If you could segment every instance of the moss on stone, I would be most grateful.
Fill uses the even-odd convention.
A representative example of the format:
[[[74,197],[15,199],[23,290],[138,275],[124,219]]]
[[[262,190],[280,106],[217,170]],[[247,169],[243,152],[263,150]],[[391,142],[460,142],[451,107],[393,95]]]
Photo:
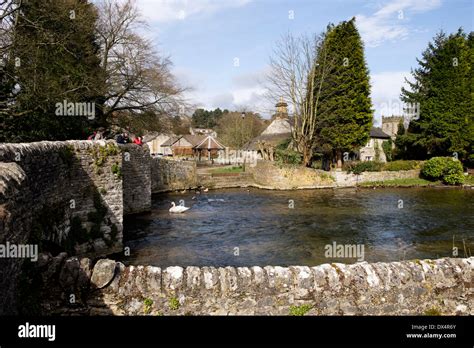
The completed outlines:
[[[119,149],[117,145],[112,143],[108,143],[104,146],[95,146],[90,149],[89,152],[92,157],[93,158],[96,169],[103,166],[107,161],[108,157],[113,156],[119,154]]]
[[[121,179],[122,177],[122,169],[120,165],[119,166],[118,162],[117,162],[113,164],[111,168],[111,172],[114,174],[117,179]]]
[[[424,315],[429,316],[438,316],[442,315],[441,310],[439,308],[435,307],[432,307],[428,309],[424,312]]]
[[[152,309],[153,301],[153,300],[149,298],[145,298],[143,302],[144,304],[144,306],[143,310],[145,314],[150,314]]]
[[[61,148],[58,150],[58,154],[64,164],[65,164],[69,167],[71,167],[74,161],[75,155],[75,151],[73,146],[71,145],[66,145],[65,147]]]
[[[303,316],[310,311],[313,307],[312,305],[306,304],[302,304],[304,305],[296,306],[290,306],[290,308],[289,315],[294,316]]]
[[[171,297],[169,300],[169,308],[172,310],[178,310],[180,306],[179,300],[175,297]]]
[[[339,277],[343,276],[343,272],[342,271],[336,264],[332,263],[331,264],[331,265],[335,270]]]

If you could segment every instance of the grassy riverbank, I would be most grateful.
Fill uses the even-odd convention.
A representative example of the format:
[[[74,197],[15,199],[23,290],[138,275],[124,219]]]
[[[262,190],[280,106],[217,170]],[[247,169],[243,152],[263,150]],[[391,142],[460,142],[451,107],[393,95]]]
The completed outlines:
[[[431,181],[421,178],[406,178],[402,179],[396,179],[381,181],[373,181],[360,183],[359,186],[364,187],[415,187],[432,186],[436,186],[445,185],[440,181]],[[474,186],[474,176],[470,175],[465,178],[464,185]]]
[[[364,182],[358,185],[364,187],[410,187],[417,186],[415,187],[426,186],[433,186],[442,185],[442,181],[430,181],[420,178],[406,178],[402,179],[396,179],[381,181],[376,181]]]
[[[239,173],[243,172],[243,168],[239,166],[234,166],[230,167],[225,167],[213,169],[209,172],[218,174],[219,173]]]

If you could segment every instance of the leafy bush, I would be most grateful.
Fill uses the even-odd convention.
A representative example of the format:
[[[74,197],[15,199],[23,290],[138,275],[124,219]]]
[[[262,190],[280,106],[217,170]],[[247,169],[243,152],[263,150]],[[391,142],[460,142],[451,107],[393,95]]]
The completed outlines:
[[[447,165],[445,169],[443,178],[442,179],[445,184],[452,185],[458,185],[463,183],[465,178],[464,175],[463,171],[463,167],[460,161],[458,160],[453,160],[455,159],[448,161]]]
[[[464,183],[465,178],[463,174],[455,173],[451,174],[449,174],[444,176],[443,178],[443,182],[448,185],[459,185]]]
[[[434,157],[429,160],[425,162],[421,172],[423,176],[430,180],[437,180],[441,179],[445,184],[452,185],[462,184],[464,181],[463,167],[460,161],[450,157]]]
[[[426,161],[421,171],[422,175],[428,179],[435,180],[442,179],[444,172],[445,168],[447,165],[448,161],[452,161],[452,158],[442,157],[434,157],[427,161]]]
[[[420,162],[411,160],[396,160],[398,161],[388,162],[384,164],[383,170],[390,171],[394,171],[409,170],[416,169],[420,167]]]
[[[291,149],[283,149],[277,148],[275,153],[277,162],[279,162],[285,164],[292,164],[294,165],[301,164],[302,160],[302,155],[298,152]]]
[[[349,173],[360,174],[363,172],[370,172],[381,171],[383,167],[383,163],[379,162],[371,161],[364,161],[362,162],[352,162],[346,166],[348,174]]]

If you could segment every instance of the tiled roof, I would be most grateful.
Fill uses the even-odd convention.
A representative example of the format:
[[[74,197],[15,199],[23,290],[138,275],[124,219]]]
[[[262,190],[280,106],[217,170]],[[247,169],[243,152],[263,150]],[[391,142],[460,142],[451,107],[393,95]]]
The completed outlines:
[[[194,146],[193,147],[197,145],[205,139],[207,137],[204,135],[193,135],[188,134],[181,136],[185,139],[190,143]]]
[[[160,146],[171,146],[178,141],[181,137],[182,136],[175,136],[171,137]]]
[[[178,140],[182,138],[192,145],[193,148],[203,148],[207,149],[209,147],[209,143],[208,139],[210,138],[210,145],[212,149],[224,149],[224,147],[218,140],[211,136],[203,135],[193,135],[188,134],[172,137],[162,144],[161,146],[173,146]]]
[[[218,140],[211,136],[206,136],[201,142],[194,146],[195,148],[202,149],[223,149],[225,148]]]

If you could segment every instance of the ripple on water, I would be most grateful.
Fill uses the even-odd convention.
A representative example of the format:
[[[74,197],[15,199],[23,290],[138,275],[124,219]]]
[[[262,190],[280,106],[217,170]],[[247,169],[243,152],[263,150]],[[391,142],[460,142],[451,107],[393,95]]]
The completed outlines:
[[[474,190],[406,189],[386,189],[381,190],[357,190],[351,189],[329,190],[273,191],[262,190],[228,189],[200,195],[193,200],[194,194],[165,194],[154,196],[152,213],[125,219],[125,242],[131,247],[132,255],[122,261],[132,264],[148,264],[160,266],[178,265],[215,266],[315,265],[328,262],[355,262],[355,259],[327,259],[324,254],[324,247],[334,241],[339,244],[364,244],[366,261],[393,261],[412,258],[428,258],[450,256],[454,237],[456,246],[463,250],[462,238],[474,253]],[[178,202],[182,199],[191,209],[183,214],[170,214],[168,210],[172,201]],[[294,201],[294,209],[289,208],[289,200]]]

